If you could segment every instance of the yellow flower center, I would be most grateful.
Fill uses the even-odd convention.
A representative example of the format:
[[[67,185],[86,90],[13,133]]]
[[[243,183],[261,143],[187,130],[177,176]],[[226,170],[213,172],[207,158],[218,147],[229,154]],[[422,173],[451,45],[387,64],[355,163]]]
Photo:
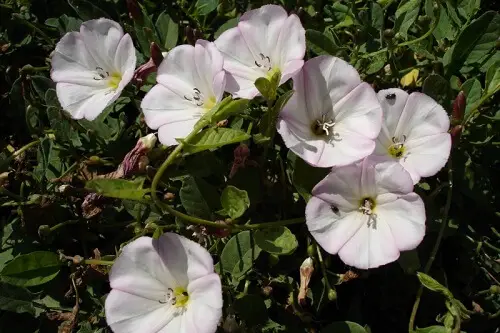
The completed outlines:
[[[205,100],[203,104],[203,107],[207,113],[209,111],[216,105],[216,101],[215,96],[212,96]]]
[[[108,78],[108,83],[107,81],[108,87],[109,87],[115,90],[117,89],[120,83],[122,78],[121,74],[117,72],[113,72]]]
[[[173,297],[174,295],[175,302],[174,306],[177,307],[185,307],[187,304],[189,300],[189,296],[186,289],[182,287],[176,287],[173,292]]]
[[[391,156],[395,158],[400,158],[404,155],[405,149],[404,145],[402,144],[394,144],[390,146],[389,145],[388,151]]]

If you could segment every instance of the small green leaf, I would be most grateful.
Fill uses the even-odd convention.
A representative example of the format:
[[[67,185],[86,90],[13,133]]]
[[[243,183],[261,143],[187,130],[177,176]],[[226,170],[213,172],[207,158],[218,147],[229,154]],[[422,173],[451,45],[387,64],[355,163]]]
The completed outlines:
[[[481,83],[475,78],[471,78],[464,82],[461,87],[464,92],[466,96],[466,106],[465,115],[468,115],[474,106],[480,99],[482,95],[482,90]]]
[[[110,16],[98,7],[94,5],[90,2],[86,0],[68,0],[69,5],[73,8],[83,21],[86,21],[99,18],[101,17],[106,18]]]
[[[247,193],[245,190],[241,190],[233,186],[227,186],[222,193],[221,198],[221,202],[222,206],[227,214],[233,219],[241,217],[250,206],[250,201]]]
[[[132,181],[121,179],[94,179],[87,182],[85,186],[88,189],[93,191],[106,197],[139,201],[142,201],[145,194],[149,192],[150,189],[143,189],[144,178],[138,178]]]
[[[268,228],[261,230],[257,230],[254,235],[255,239],[255,243],[263,250],[270,253],[274,254],[283,255],[288,255],[294,252],[298,245],[298,242],[295,236],[287,227],[282,226],[275,228]]]
[[[261,251],[259,247],[254,244],[251,233],[250,231],[242,231],[231,238],[226,245],[221,254],[221,265],[223,270],[231,274],[234,279],[239,279],[251,269],[254,261],[257,258]]]
[[[242,113],[247,107],[250,101],[246,99],[238,99],[236,100],[231,100],[227,103],[225,103],[218,108],[213,114],[212,118],[212,122],[217,122],[228,118],[235,115]]]
[[[206,15],[210,13],[216,9],[218,5],[218,0],[198,0],[196,3],[195,7],[199,15]]]
[[[487,72],[486,77],[486,81],[485,85],[487,94],[492,94],[500,89],[500,61],[498,61],[491,65]]]
[[[421,272],[417,272],[417,276],[424,287],[425,287],[433,291],[438,292],[442,294],[449,299],[453,299],[453,296],[451,292],[445,287],[436,280],[430,276]]]
[[[274,106],[265,113],[261,120],[259,124],[260,133],[253,137],[256,143],[261,143],[268,142],[273,134],[276,130],[276,124],[279,114],[294,93],[294,90],[289,90],[279,97]]]
[[[190,153],[194,153],[210,149],[214,149],[226,145],[236,143],[243,141],[248,140],[251,136],[245,132],[238,130],[227,128],[212,127],[202,131],[196,135],[187,143],[184,142],[184,151]]]
[[[340,321],[338,322],[334,322],[325,327],[326,328],[321,329],[320,333],[367,333],[367,331],[360,325],[356,323],[348,321]]]
[[[188,176],[183,179],[182,186],[179,193],[181,202],[184,208],[188,214],[202,218],[208,219],[212,219],[212,211],[220,207],[219,202],[219,195],[216,189],[201,178]]]
[[[264,98],[268,99],[269,93],[269,92],[271,89],[271,83],[267,78],[261,77],[255,81],[255,85],[256,87]]]
[[[18,287],[0,282],[0,310],[1,310],[19,313],[27,313],[35,317],[36,311],[32,301],[36,297],[26,289],[21,287]]]
[[[376,2],[374,1],[370,3],[371,24],[371,26],[376,29],[379,30],[383,29],[384,21],[384,15],[382,7]]]
[[[270,101],[274,101],[276,97],[277,91],[278,86],[281,79],[281,74],[278,70],[269,79],[264,77],[258,78],[255,82],[255,86],[266,100]]]
[[[436,325],[432,326],[423,328],[416,328],[415,332],[418,333],[450,333],[453,331],[449,328],[444,327],[446,326],[441,326]],[[466,332],[462,331],[460,332],[464,333]]]
[[[234,310],[238,313],[239,317],[245,321],[250,327],[264,324],[268,319],[268,314],[266,306],[262,297],[252,294],[248,294],[234,301]]]
[[[401,2],[396,11],[395,16],[396,20],[395,25],[395,30],[401,34],[405,38],[407,38],[407,32],[409,28],[413,25],[415,21],[418,16],[420,9],[421,0],[407,0]]]
[[[58,255],[52,252],[40,251],[30,253],[18,256],[8,263],[5,266],[0,273],[0,278],[3,282],[22,287],[29,287],[43,284],[55,278],[59,272],[61,264]]]
[[[306,37],[307,45],[312,51],[318,55],[334,55],[338,48],[334,41],[326,36],[326,35],[316,30],[308,29],[306,32]]]
[[[155,25],[162,45],[165,49],[169,50],[176,46],[178,39],[178,24],[173,21],[168,14],[164,10],[159,16],[157,20]]]
[[[371,58],[367,69],[366,70],[366,74],[370,75],[373,74],[377,73],[379,71],[384,68],[384,67],[387,62],[387,55],[385,52],[383,53],[378,54]]]

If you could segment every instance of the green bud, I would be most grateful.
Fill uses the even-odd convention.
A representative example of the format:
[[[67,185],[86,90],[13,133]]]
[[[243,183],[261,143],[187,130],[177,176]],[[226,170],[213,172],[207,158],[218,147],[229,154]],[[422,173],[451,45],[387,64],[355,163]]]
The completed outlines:
[[[269,256],[269,262],[270,266],[275,266],[279,261],[279,257],[277,255],[271,254]]]
[[[493,294],[500,294],[500,286],[494,285],[492,285],[489,289],[490,293]]]
[[[40,238],[45,238],[50,235],[51,231],[50,227],[47,225],[41,225],[38,229],[38,234]]]
[[[316,254],[316,245],[314,244],[310,244],[307,249],[307,252],[308,256],[314,258]]]
[[[328,298],[330,301],[334,301],[337,300],[337,293],[335,289],[330,289],[328,292]]]
[[[383,36],[387,39],[392,39],[395,35],[394,30],[390,29],[386,29],[385,31],[384,29]]]

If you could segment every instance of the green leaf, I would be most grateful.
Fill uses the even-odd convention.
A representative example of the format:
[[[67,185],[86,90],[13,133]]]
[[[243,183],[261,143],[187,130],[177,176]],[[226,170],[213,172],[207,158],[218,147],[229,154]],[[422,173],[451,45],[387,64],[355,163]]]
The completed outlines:
[[[456,5],[458,13],[467,20],[468,20],[474,16],[478,10],[479,10],[481,1],[479,0],[458,0]]]
[[[188,214],[202,218],[208,219],[212,219],[212,211],[219,207],[219,195],[215,188],[202,179],[197,177],[188,176],[183,179],[182,186],[179,193],[181,202],[184,208]]]
[[[434,37],[438,40],[441,40],[445,38],[449,40],[454,40],[458,29],[453,23],[453,22],[448,15],[446,10],[442,4],[439,4],[439,8],[440,12],[439,20],[437,25],[433,32]],[[434,0],[426,0],[426,13],[428,16],[434,19],[433,8]],[[428,2],[431,6],[427,6]]]
[[[374,1],[370,3],[371,24],[371,26],[376,29],[379,30],[383,29],[384,23],[384,15],[382,7],[376,2]]]
[[[221,198],[221,203],[223,208],[232,219],[240,218],[250,206],[250,201],[247,193],[245,190],[241,190],[233,186],[227,186],[222,193]]]
[[[370,59],[369,65],[367,69],[366,70],[366,74],[369,75],[376,73],[382,69],[383,69],[385,65],[387,62],[387,55],[385,52],[376,55]]]
[[[113,198],[130,200],[143,201],[144,194],[148,193],[150,189],[143,189],[144,178],[138,178],[132,181],[121,179],[94,179],[86,182],[86,188],[104,196]]]
[[[421,272],[417,272],[417,276],[419,279],[422,285],[430,290],[441,293],[442,294],[449,299],[453,299],[454,298],[451,292],[445,287],[436,280],[430,276]]]
[[[492,94],[500,88],[500,61],[498,61],[491,65],[487,72],[486,77],[485,89],[487,94]]]
[[[234,279],[239,279],[251,269],[254,261],[260,253],[261,249],[253,243],[252,236],[250,231],[242,231],[231,238],[224,248],[221,254],[221,260],[220,262],[223,270],[231,274]]]
[[[75,31],[79,31],[82,21],[73,17],[70,17],[65,14],[64,14],[58,18],[50,18],[45,21],[45,24],[52,27],[57,28],[61,34],[61,35],[66,33],[69,32]]]
[[[443,63],[446,69],[446,77],[456,73],[464,64],[473,64],[478,62],[495,47],[496,41],[500,32],[500,15],[493,11],[488,11],[465,28],[459,36],[455,45],[447,51],[443,59]]]
[[[32,86],[33,84],[34,89],[39,96],[40,98],[44,99],[46,93],[49,89],[53,89],[55,86],[54,82],[50,79],[44,76],[38,75],[32,75],[31,77],[30,75]]]
[[[264,324],[268,319],[268,314],[266,306],[262,297],[252,294],[247,294],[240,298],[235,300],[233,305],[235,310],[238,314],[240,318],[246,322],[250,327]]]
[[[292,183],[297,190],[299,194],[303,197],[305,201],[308,201],[311,195],[311,192],[314,186],[320,181],[331,171],[327,168],[319,168],[313,167],[306,163],[299,157],[292,152],[290,150],[288,154],[288,159],[293,166],[292,179]]]
[[[242,113],[247,107],[250,101],[246,99],[238,99],[236,100],[231,100],[228,102],[220,105],[214,112],[212,116],[212,122],[217,122],[228,118],[235,115]]]
[[[417,270],[421,269],[421,265],[418,254],[418,251],[414,250],[409,250],[411,251],[404,251],[400,253],[400,257],[398,258],[398,262],[401,267],[406,274],[415,274]]]
[[[37,155],[37,159],[39,163],[34,170],[34,174],[41,180],[45,179],[50,180],[58,177],[62,174],[64,167],[63,162],[59,156],[59,150],[53,149],[54,145],[52,139],[46,137],[41,140],[38,151]]]
[[[214,37],[216,39],[224,32],[229,29],[237,26],[237,25],[239,21],[239,16],[238,16],[227,21],[219,27],[219,29],[215,32]]]
[[[261,140],[261,142],[268,142],[273,134],[276,130],[276,124],[279,114],[289,100],[292,96],[295,90],[289,90],[279,97],[274,106],[265,113],[261,120],[259,124],[259,128],[260,132],[256,138],[254,135],[254,140],[258,143],[257,141]]]
[[[268,228],[261,230],[257,230],[254,235],[255,243],[263,250],[270,253],[280,255],[288,255],[294,252],[298,245],[298,242],[294,234],[286,227],[281,226],[276,228]]]
[[[251,136],[245,132],[238,130],[227,128],[212,127],[202,131],[196,135],[187,143],[184,142],[184,151],[190,153],[194,153],[210,149],[214,149],[226,145],[236,143],[243,141],[248,140]]]
[[[27,287],[41,285],[55,278],[59,272],[61,264],[58,255],[52,252],[40,251],[30,253],[18,256],[8,263],[5,266],[0,273],[0,278],[3,282],[22,287]]]
[[[334,322],[325,327],[326,328],[321,329],[320,333],[367,333],[367,331],[360,325],[356,323],[348,321],[340,321],[338,322]]]
[[[261,77],[255,81],[255,85],[256,87],[263,97],[269,100],[270,93],[272,93],[271,82],[267,78]]]
[[[446,109],[450,108],[449,107],[451,96],[451,88],[448,81],[438,74],[430,74],[425,80],[422,87],[422,92],[433,98],[437,102],[441,105]]]
[[[168,14],[164,10],[159,16],[157,20],[155,25],[162,45],[165,49],[169,50],[176,46],[178,39],[178,24],[173,21]]]
[[[435,325],[433,326],[422,328],[416,328],[415,332],[418,333],[450,333],[453,331],[449,328],[442,326]],[[464,333],[466,332],[462,331],[460,332]]]
[[[27,313],[33,316],[36,314],[36,310],[33,304],[34,295],[27,290],[27,289],[0,282],[0,310],[8,311],[18,313]]]
[[[413,25],[415,21],[418,16],[420,9],[421,0],[408,0],[406,1],[402,1],[398,7],[395,14],[396,21],[395,24],[395,31],[399,32],[404,38],[407,38],[407,32],[409,28]]]
[[[326,36],[326,35],[318,31],[310,29],[306,29],[306,37],[307,45],[312,51],[318,55],[334,55],[338,48],[334,41]]]
[[[216,9],[218,5],[218,0],[198,0],[195,6],[196,10],[199,15],[206,15],[210,13]]]
[[[466,106],[465,115],[468,115],[474,106],[480,99],[482,95],[482,89],[481,84],[478,79],[472,78],[464,82],[461,87],[464,92],[466,96]]]
[[[90,2],[86,0],[68,0],[69,5],[73,8],[83,21],[86,21],[103,17],[103,18],[107,18],[110,16],[98,7],[94,5]]]

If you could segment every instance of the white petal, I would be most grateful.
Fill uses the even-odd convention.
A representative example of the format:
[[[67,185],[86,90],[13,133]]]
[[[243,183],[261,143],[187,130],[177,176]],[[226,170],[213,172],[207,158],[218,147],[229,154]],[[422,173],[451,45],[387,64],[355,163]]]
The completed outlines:
[[[217,86],[217,93],[214,89],[214,81],[217,80],[221,81],[220,74],[224,75],[223,66],[223,56],[213,43],[203,40],[198,40],[195,45],[194,58],[200,84],[199,88],[205,96],[220,96],[224,90],[224,87]],[[224,78],[222,76],[222,83]]]
[[[324,201],[334,205],[345,211],[353,210],[357,210],[362,195],[362,188],[361,179],[363,170],[359,162],[345,167],[333,168],[331,172],[313,188],[312,195],[319,198]]]
[[[120,41],[117,47],[116,53],[114,57],[114,65],[119,71],[122,77],[119,86],[120,91],[130,82],[134,74],[136,63],[136,55],[134,46],[131,38],[129,34],[125,34]]]
[[[422,138],[408,140],[405,146],[407,149],[408,154],[405,158],[401,160],[401,164],[408,170],[414,179],[414,183],[418,182],[420,177],[428,177],[434,175],[442,169],[448,160],[451,148],[451,138],[450,134],[445,132],[445,133],[421,137]]]
[[[174,272],[182,271],[187,273],[188,281],[192,281],[210,274],[214,273],[213,260],[208,251],[197,243],[174,233],[165,233],[158,239],[159,248],[159,252],[166,266]]]
[[[196,85],[199,85],[200,81],[196,67],[195,56],[195,48],[190,45],[180,45],[171,50],[158,68],[157,82],[168,88],[182,98],[187,95],[191,96],[194,88],[201,89]]]
[[[166,124],[189,120],[195,120],[201,118],[201,109],[195,106],[189,101],[181,97],[167,88],[160,84],[156,84],[145,96],[141,103],[141,108],[144,112],[146,124],[152,129],[157,129]]]
[[[106,298],[105,306],[106,322],[115,333],[126,333],[145,332],[152,333],[160,331],[163,327],[170,327],[173,321],[176,321],[183,317],[175,318],[170,308],[167,304],[163,304],[156,300],[151,300],[138,296],[117,290],[114,288]]]
[[[405,194],[409,193],[413,191],[413,182],[410,175],[400,163],[392,159],[379,159],[375,157],[370,157],[369,160],[373,164],[376,171],[375,176],[376,186],[378,194],[390,193]]]
[[[123,30],[119,24],[109,19],[100,18],[100,19],[87,21],[82,24],[80,28],[80,33],[84,41],[89,52],[95,60],[97,64],[105,70],[111,72],[120,72],[120,68],[117,68],[114,61],[116,52],[121,39],[124,35]]]
[[[355,211],[346,213],[340,210],[338,213],[334,213],[330,204],[316,197],[312,197],[308,202],[306,209],[306,223],[311,234],[322,248],[329,253],[334,254],[338,253],[340,249],[348,243],[353,235],[357,233],[360,228],[365,228],[367,220],[367,216]]]
[[[286,62],[282,69],[281,74],[281,76],[280,85],[284,83],[294,76],[299,73],[302,68],[304,64],[304,60],[293,60]]]
[[[383,109],[383,113],[384,123],[387,130],[386,134],[390,139],[395,135],[401,116],[407,102],[409,95],[404,91],[395,87],[390,89],[384,90],[379,91],[377,95]]]
[[[189,119],[191,120],[186,120],[168,123],[163,125],[159,128],[159,141],[163,144],[167,146],[177,145],[178,143],[175,139],[182,139],[186,137],[193,130],[196,123],[199,119]]]
[[[190,282],[187,289],[189,296],[189,302],[200,303],[204,304],[213,308],[221,308],[223,304],[222,295],[221,282],[220,278],[217,274],[213,273],[197,279]]]
[[[88,120],[93,120],[108,106],[119,97],[119,93],[113,91],[109,88],[101,89],[94,87],[68,83],[59,82],[56,86],[56,90],[57,96],[61,105],[64,110],[69,112],[74,119],[80,119],[84,118]]]
[[[287,69],[286,64],[296,60],[302,60],[304,57],[306,48],[305,35],[305,31],[297,15],[293,14],[288,17],[282,24],[276,46],[271,44],[274,49],[273,57],[275,58],[284,73]]]
[[[160,242],[149,237],[141,237],[125,246],[122,252],[113,265],[110,274],[110,284],[111,288],[153,300],[164,299],[165,292],[170,288],[174,288],[180,286],[187,286],[188,282],[186,274],[187,270],[185,255],[174,260],[159,257],[163,254],[157,250],[165,247],[164,242]]]
[[[425,223],[426,217],[424,204],[421,198],[415,192],[410,194],[401,196],[396,200],[379,205],[376,208],[377,219],[381,222],[389,225],[396,247],[401,251],[411,250],[417,247],[421,242],[425,234]]]

